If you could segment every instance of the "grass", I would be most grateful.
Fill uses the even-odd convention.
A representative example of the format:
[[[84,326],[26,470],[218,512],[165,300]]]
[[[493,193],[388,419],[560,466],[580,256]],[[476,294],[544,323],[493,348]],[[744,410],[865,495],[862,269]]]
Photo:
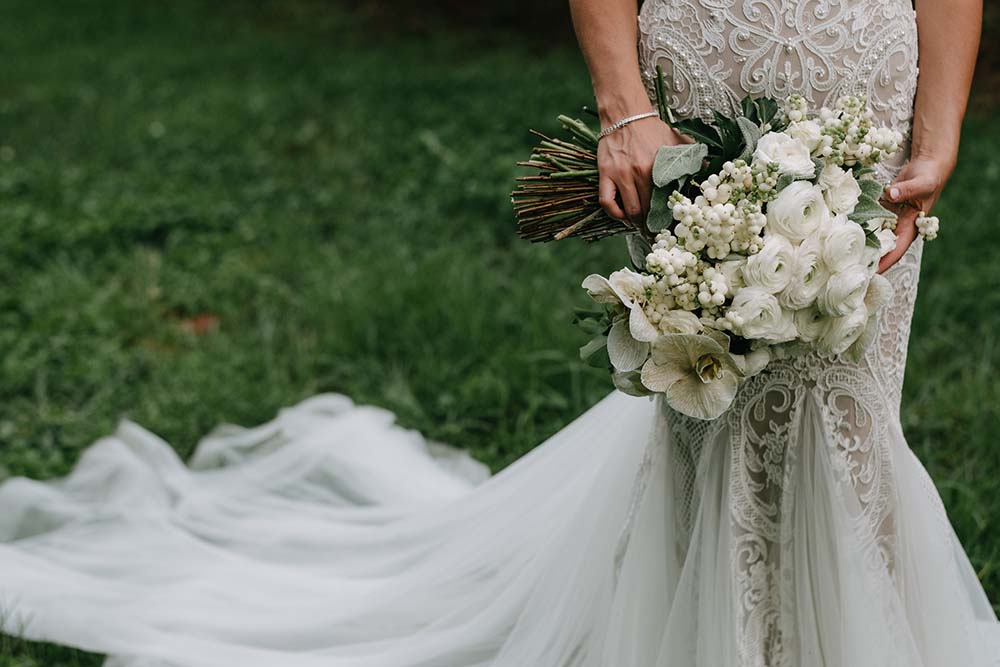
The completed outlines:
[[[346,14],[308,2],[62,2],[58,17],[43,4],[12,0],[0,7],[0,52],[6,75],[0,85],[0,299],[0,474],[52,478],[66,473],[83,448],[127,416],[158,432],[187,456],[200,436],[221,420],[252,425],[270,418],[280,407],[320,391],[336,391],[397,411],[401,422],[439,440],[461,444],[499,470],[609,391],[607,374],[580,364],[575,348],[584,341],[569,323],[573,306],[587,304],[579,284],[582,275],[622,265],[623,244],[532,246],[514,238],[508,196],[517,161],[530,149],[527,124],[554,131],[553,117],[590,96],[580,56],[568,45],[540,49],[498,36],[484,49],[480,34],[437,33],[433,40],[360,31]],[[995,480],[1000,460],[990,429],[1000,423],[996,352],[1000,315],[993,233],[1000,202],[1000,122],[973,117],[960,167],[939,209],[945,232],[926,254],[905,394],[904,427],[912,445],[939,485],[957,529],[994,600],[1000,600],[1000,498]],[[101,658],[6,638],[0,644],[0,666],[99,665]]]

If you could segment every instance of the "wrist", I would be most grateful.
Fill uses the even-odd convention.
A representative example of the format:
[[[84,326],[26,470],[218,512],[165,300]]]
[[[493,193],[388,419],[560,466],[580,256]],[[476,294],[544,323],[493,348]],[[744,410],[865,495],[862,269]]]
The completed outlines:
[[[607,95],[597,97],[598,113],[602,128],[610,125],[624,118],[656,110],[643,89],[637,91],[626,92],[620,91]]]

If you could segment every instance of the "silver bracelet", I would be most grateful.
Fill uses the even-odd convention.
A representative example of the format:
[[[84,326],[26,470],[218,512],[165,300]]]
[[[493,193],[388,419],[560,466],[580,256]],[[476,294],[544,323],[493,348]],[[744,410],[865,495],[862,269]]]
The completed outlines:
[[[599,140],[635,121],[660,115],[656,110],[624,118],[601,130],[597,138]]]

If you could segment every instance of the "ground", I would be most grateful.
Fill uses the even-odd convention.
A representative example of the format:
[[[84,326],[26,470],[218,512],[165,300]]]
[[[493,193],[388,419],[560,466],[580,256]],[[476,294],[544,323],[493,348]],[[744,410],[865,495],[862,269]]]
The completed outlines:
[[[531,245],[515,239],[507,194],[532,141],[526,127],[555,130],[554,117],[589,101],[587,73],[572,46],[442,27],[430,35],[391,31],[318,2],[71,1],[54,10],[44,3],[10,0],[0,8],[0,249],[0,370],[0,476],[55,477],[66,473],[84,447],[127,416],[167,438],[183,456],[219,420],[252,425],[270,418],[280,407],[320,391],[335,391],[394,410],[402,422],[436,439],[464,446],[499,470],[610,391],[607,373],[580,363],[576,348],[586,340],[570,323],[574,306],[588,305],[579,283],[586,273],[611,271],[625,260],[621,243]],[[1000,306],[995,230],[1000,201],[1000,122],[974,109],[957,173],[938,209],[943,233],[925,254],[904,399],[904,429],[911,445],[937,482],[954,524],[993,600],[1000,600],[1000,453],[991,428],[1000,424],[1000,377],[996,372]],[[0,637],[0,667],[99,665],[101,658]]]

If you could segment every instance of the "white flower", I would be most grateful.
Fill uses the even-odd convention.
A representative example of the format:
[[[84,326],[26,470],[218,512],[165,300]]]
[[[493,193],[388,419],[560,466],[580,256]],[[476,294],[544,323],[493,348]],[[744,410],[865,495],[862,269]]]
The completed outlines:
[[[769,132],[761,137],[754,152],[754,161],[765,164],[777,164],[780,172],[799,178],[812,178],[815,173],[815,166],[811,159],[809,147],[802,141],[796,139],[782,132]]]
[[[618,320],[612,325],[607,338],[607,349],[610,362],[617,371],[626,372],[637,369],[645,362],[649,352],[649,343],[635,340],[629,331],[628,323],[624,320]]]
[[[786,342],[795,339],[797,334],[791,311],[783,310],[775,296],[763,288],[750,286],[742,289],[737,292],[726,314],[733,323],[735,331],[746,338],[765,340],[774,343]]]
[[[696,334],[701,332],[703,327],[698,317],[690,311],[682,310],[672,310],[662,316],[658,324],[660,331],[668,334],[672,333],[685,334]]]
[[[794,312],[794,320],[798,333],[799,339],[807,343],[811,343],[816,341],[825,334],[827,328],[829,327],[831,319],[820,311],[817,306],[813,305]]]
[[[785,237],[777,235],[769,235],[765,238],[763,247],[757,254],[749,256],[743,269],[743,278],[747,285],[760,287],[773,294],[780,292],[786,288],[793,277],[794,263],[794,250],[790,242]]]
[[[758,374],[767,366],[771,359],[771,348],[767,345],[763,345],[743,355],[730,354],[745,378],[748,378]]]
[[[824,191],[824,195],[829,208],[835,214],[849,215],[853,212],[862,193],[861,189],[851,171],[844,170],[833,164],[827,164],[819,176],[818,184]]]
[[[830,219],[830,214],[825,202],[821,188],[806,181],[796,181],[785,187],[767,207],[767,232],[781,234],[793,242],[801,241],[828,223]]]
[[[865,261],[866,236],[861,226],[850,220],[838,215],[828,227],[823,239],[822,256],[824,262],[831,272],[836,273]]]
[[[730,355],[719,342],[710,337],[702,335],[673,334],[660,337],[652,344],[650,357],[642,367],[641,377],[643,385],[654,392],[662,392],[668,405],[682,414],[701,419],[713,419],[719,416],[731,405],[737,390],[741,373]]]
[[[841,271],[830,276],[827,283],[818,300],[819,307],[825,314],[836,317],[845,316],[862,304],[869,284],[870,275],[865,267],[860,264],[854,264]]]
[[[643,308],[646,298],[646,291],[655,281],[652,276],[640,274],[625,268],[611,274],[608,278],[595,274],[588,275],[582,285],[596,302],[610,304],[622,304],[629,312],[629,332],[634,339],[640,342],[649,342],[656,338],[657,330],[649,320]]]
[[[876,274],[872,278],[864,299],[864,304],[868,311],[869,317],[868,322],[861,336],[857,338],[844,354],[848,360],[856,362],[860,361],[866,349],[876,338],[878,331],[878,319],[877,314],[880,309],[891,300],[894,292],[892,285],[884,276]]]
[[[844,352],[864,334],[870,316],[868,308],[862,300],[853,309],[843,316],[833,318],[823,332],[816,343],[818,352],[825,356],[834,356]]]
[[[811,152],[816,150],[822,140],[821,128],[818,123],[812,120],[803,120],[790,123],[786,129],[785,133],[806,145],[807,149]]]
[[[796,310],[804,308],[814,303],[825,286],[829,276],[829,271],[822,261],[821,254],[821,242],[818,234],[814,234],[795,248],[793,260],[792,279],[778,297],[780,304],[784,307]]]

